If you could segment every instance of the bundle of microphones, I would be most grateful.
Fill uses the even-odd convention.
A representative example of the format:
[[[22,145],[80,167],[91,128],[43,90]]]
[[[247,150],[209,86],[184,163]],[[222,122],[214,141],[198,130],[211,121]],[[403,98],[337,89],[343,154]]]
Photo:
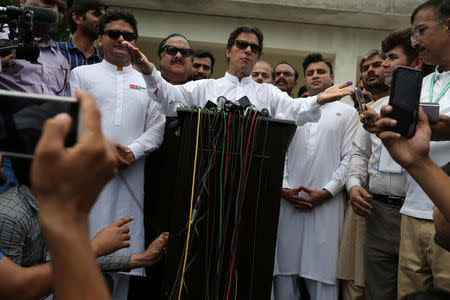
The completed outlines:
[[[223,96],[219,96],[217,99],[217,104],[209,100],[205,105],[203,109],[213,112],[237,112],[244,113],[244,115],[249,111],[258,111],[254,105],[250,101],[246,95],[234,102],[229,100]],[[259,112],[262,117],[270,117],[269,111],[264,108]]]

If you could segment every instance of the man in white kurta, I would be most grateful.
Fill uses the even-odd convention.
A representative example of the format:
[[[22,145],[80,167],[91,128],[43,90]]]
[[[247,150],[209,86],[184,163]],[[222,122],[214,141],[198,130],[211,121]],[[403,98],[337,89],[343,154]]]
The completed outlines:
[[[146,91],[146,85],[140,73],[134,69],[130,63],[128,52],[125,48],[121,48],[120,43],[124,40],[123,33],[115,40],[107,34],[107,30],[116,30],[124,32],[137,32],[125,19],[114,19],[102,25],[104,33],[99,36],[99,44],[103,47],[105,58],[101,63],[76,68],[72,71],[70,81],[72,93],[76,88],[81,88],[91,93],[95,98],[101,114],[101,124],[103,133],[109,141],[120,144],[130,150],[134,157],[134,161],[129,166],[125,167],[105,186],[90,213],[90,233],[91,237],[103,227],[124,216],[133,216],[134,220],[129,225],[131,238],[129,247],[118,251],[129,254],[144,252],[143,196],[145,155],[158,147],[162,140],[165,118],[161,113],[156,102],[152,101]],[[115,286],[113,292],[113,299],[126,299],[127,295],[128,278],[121,276],[123,285],[114,279]],[[144,268],[133,270],[127,274],[145,276]]]
[[[352,139],[358,123],[358,114],[354,108],[341,102],[334,102],[321,107],[321,116],[319,121],[298,127],[288,151],[283,182],[283,194],[289,190],[291,201],[281,198],[277,245],[274,269],[274,298],[278,300],[299,299],[299,290],[298,277],[304,278],[311,299],[337,299],[338,293],[336,274],[338,252],[344,217],[345,201],[343,190],[349,162]],[[310,62],[305,69],[305,80],[309,91],[314,94],[331,86],[333,82],[332,71],[323,60]],[[314,67],[311,76],[308,76],[310,66]]]
[[[292,101],[288,94],[280,91],[277,87],[269,84],[258,84],[251,79],[251,72],[262,51],[263,36],[259,29],[247,26],[241,26],[232,32],[228,41],[226,53],[229,63],[225,76],[219,79],[210,79],[193,81],[180,85],[172,85],[163,79],[152,63],[135,47],[128,43],[124,42],[128,47],[131,54],[132,62],[141,69],[150,96],[157,94],[156,100],[163,106],[163,110],[166,114],[175,111],[178,106],[183,105],[188,107],[195,106],[203,107],[208,100],[217,103],[218,96],[223,96],[233,102],[246,95],[257,110],[267,109],[271,117],[293,120],[299,125],[318,120],[320,116],[320,108],[322,104],[337,100],[353,93],[354,88],[348,88],[349,82],[334,86],[320,95],[307,98],[300,101]]]

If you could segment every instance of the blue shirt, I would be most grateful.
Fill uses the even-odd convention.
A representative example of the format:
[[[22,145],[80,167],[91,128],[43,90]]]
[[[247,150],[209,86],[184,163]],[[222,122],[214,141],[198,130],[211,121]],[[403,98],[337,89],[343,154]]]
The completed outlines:
[[[0,251],[0,259],[4,258],[3,257],[3,255]]]
[[[62,55],[66,58],[70,65],[70,69],[83,65],[88,65],[97,63],[102,61],[102,59],[99,55],[97,49],[94,48],[94,54],[87,58],[85,57],[84,53],[77,48],[72,41],[71,37],[67,42],[57,42],[57,45]]]

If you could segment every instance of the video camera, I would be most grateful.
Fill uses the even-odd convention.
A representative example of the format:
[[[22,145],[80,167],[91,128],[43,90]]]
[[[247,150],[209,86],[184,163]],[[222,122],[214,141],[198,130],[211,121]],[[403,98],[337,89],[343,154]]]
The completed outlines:
[[[33,33],[33,29],[34,23],[47,24],[52,24],[58,22],[58,13],[51,9],[29,6],[25,6],[22,8],[11,6],[6,7],[0,7],[0,32],[4,32],[5,28],[9,31],[8,35],[9,39],[0,39],[0,57],[6,56],[12,53],[16,53],[16,58],[21,59],[25,59],[33,63],[36,63],[40,53],[38,45]]]

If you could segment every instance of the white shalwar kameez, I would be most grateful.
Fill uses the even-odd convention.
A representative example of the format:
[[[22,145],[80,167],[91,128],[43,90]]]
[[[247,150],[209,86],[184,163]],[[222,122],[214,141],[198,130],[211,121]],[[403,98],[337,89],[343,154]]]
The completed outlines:
[[[317,190],[327,189],[333,197],[311,210],[298,209],[285,199],[281,198],[278,232],[277,247],[274,268],[274,276],[299,276],[304,278],[312,299],[323,299],[334,295],[326,295],[317,288],[312,288],[312,282],[319,282],[319,287],[330,285],[336,290],[332,294],[337,293],[336,282],[336,274],[338,253],[344,218],[345,202],[343,190],[346,179],[353,137],[359,120],[356,110],[350,106],[337,101],[321,107],[321,117],[318,122],[306,124],[298,128],[289,148],[284,171],[283,188],[297,188],[302,185],[310,189]]]
[[[94,96],[101,114],[101,122],[102,132],[109,141],[115,142],[129,148],[135,156],[135,162],[127,168],[119,172],[103,189],[89,215],[91,238],[102,228],[123,217],[133,216],[134,220],[127,224],[130,229],[130,247],[119,250],[119,253],[131,254],[143,252],[145,244],[143,215],[145,155],[158,147],[162,142],[165,120],[158,103],[152,100],[147,92],[145,82],[140,73],[129,66],[123,68],[123,71],[117,71],[117,67],[104,60],[101,63],[78,67],[72,70],[70,77],[70,82],[72,94],[76,88],[81,88],[89,92]],[[131,270],[128,274],[132,275],[145,276],[144,268]]]
[[[237,100],[246,95],[250,101],[258,110],[267,109],[270,115],[275,118],[285,119],[294,121],[299,125],[316,121],[320,118],[320,104],[317,103],[317,96],[303,98],[298,101],[294,101],[287,94],[271,84],[259,84],[252,80],[251,76],[245,77],[240,80],[227,72],[224,77],[217,79],[209,79],[193,81],[188,82],[182,85],[172,85],[163,79],[155,67],[150,75],[143,75],[147,85],[148,93],[151,95],[157,93],[156,101],[160,102],[164,109],[164,114],[170,114],[174,112],[178,106],[183,105],[189,107],[193,105],[200,107],[204,107],[208,100],[216,104],[218,96],[223,96],[232,102]]]

